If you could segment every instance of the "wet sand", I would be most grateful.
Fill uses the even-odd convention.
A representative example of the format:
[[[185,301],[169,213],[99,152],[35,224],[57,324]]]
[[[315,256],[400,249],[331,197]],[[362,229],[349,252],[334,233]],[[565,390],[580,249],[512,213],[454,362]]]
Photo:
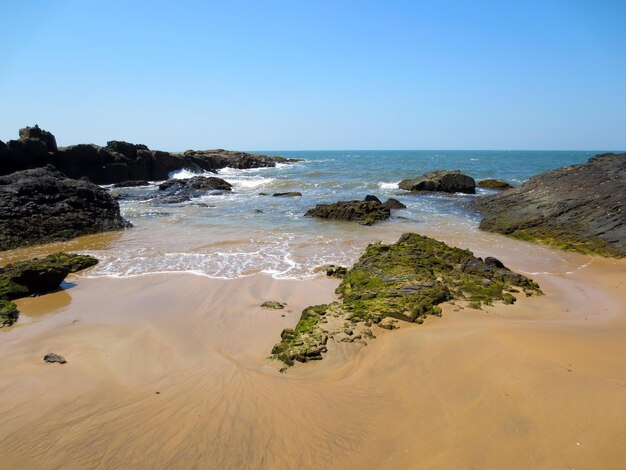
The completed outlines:
[[[480,311],[445,305],[443,318],[430,318],[422,325],[406,324],[392,332],[374,328],[377,338],[364,348],[353,344],[334,345],[325,360],[295,367],[283,375],[267,357],[282,328],[295,325],[304,306],[332,301],[338,280],[287,281],[259,275],[233,280],[212,279],[188,274],[149,275],[123,279],[74,277],[62,292],[17,301],[22,315],[17,325],[0,332],[0,468],[272,468],[622,468],[626,453],[626,275],[626,262],[552,252],[544,248],[487,235],[464,242],[480,255],[495,254],[514,270],[534,273],[546,296],[524,299],[512,306],[493,306]],[[68,364],[44,364],[41,359],[46,352],[63,354]],[[288,303],[284,311],[263,310],[258,306],[267,299]],[[439,237],[453,243],[454,235]]]

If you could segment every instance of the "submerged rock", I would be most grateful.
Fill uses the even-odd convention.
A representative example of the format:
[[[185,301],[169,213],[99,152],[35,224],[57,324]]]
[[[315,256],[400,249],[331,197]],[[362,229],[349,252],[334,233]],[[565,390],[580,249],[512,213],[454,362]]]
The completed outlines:
[[[67,240],[81,235],[109,231],[119,230],[129,227],[130,223],[121,217],[118,204],[107,191],[87,181],[70,179],[50,165],[42,168],[21,171],[0,177],[0,251],[35,244]]]
[[[439,170],[428,173],[416,178],[402,180],[399,184],[399,188],[409,191],[415,192],[420,191],[439,191],[453,193],[459,192],[464,193],[471,194],[475,193],[476,184],[475,180],[471,177],[462,173],[458,170]]]
[[[43,361],[47,363],[51,363],[66,364],[67,360],[62,356],[58,354],[54,353],[48,353],[43,357]]]
[[[146,186],[150,185],[150,182],[146,180],[126,180],[128,181],[123,181],[115,184],[114,183],[113,188],[122,188],[133,187]]]
[[[527,295],[540,294],[539,286],[530,279],[511,271],[495,258],[476,258],[471,251],[451,247],[442,242],[418,234],[406,233],[393,245],[378,244],[370,245],[354,266],[347,271],[337,291],[342,301],[306,308],[295,328],[283,330],[280,342],[271,350],[274,356],[288,365],[293,365],[295,361],[305,362],[314,359],[321,359],[329,337],[345,333],[346,324],[369,326],[377,324],[384,328],[394,328],[393,318],[421,324],[427,315],[441,315],[440,303],[451,300],[481,305],[496,302],[511,303],[515,301],[514,293],[522,291]],[[340,325],[334,331],[328,330],[330,322]],[[368,336],[362,328],[363,336]]]
[[[501,190],[505,190],[513,188],[513,186],[507,182],[494,179],[487,179],[478,181],[477,186],[481,188],[490,189]]]
[[[298,192],[278,192],[280,193],[275,193],[271,195],[274,197],[301,197],[302,195],[302,193]]]
[[[0,299],[10,300],[35,294],[42,294],[57,289],[67,275],[91,267],[99,262],[96,258],[86,255],[55,253],[40,259],[36,258],[29,260],[15,262],[0,268]]]
[[[495,195],[478,198],[477,205],[485,217],[480,224],[480,229],[500,233],[524,240],[540,242],[564,249],[607,256],[626,257],[626,212],[623,207],[626,200],[626,154],[602,154],[591,158],[586,164],[568,166],[543,173],[530,179],[521,186]]]
[[[389,218],[390,216],[390,209],[386,207],[376,198],[376,200],[350,201],[341,201],[331,204],[319,204],[314,208],[308,210],[305,215],[306,216],[335,220],[353,221],[363,225],[370,225]]]

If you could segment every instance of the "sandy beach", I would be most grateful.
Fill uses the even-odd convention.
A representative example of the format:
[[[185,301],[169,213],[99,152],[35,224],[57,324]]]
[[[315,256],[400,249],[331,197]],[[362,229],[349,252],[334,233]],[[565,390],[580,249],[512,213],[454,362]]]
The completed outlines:
[[[0,331],[0,397],[0,468],[543,468],[622,468],[624,449],[615,443],[626,441],[626,334],[624,261],[555,252],[546,248],[487,235],[467,242],[480,255],[493,250],[513,269],[524,273],[541,258],[546,271],[532,273],[546,295],[524,299],[512,306],[499,305],[475,311],[445,304],[442,318],[431,317],[422,325],[402,323],[400,330],[388,331],[374,326],[375,339],[366,346],[351,344],[332,345],[325,360],[298,366],[283,374],[267,356],[283,328],[294,326],[305,306],[333,301],[337,279],[280,280],[261,274],[227,281],[188,274],[157,274],[125,278],[73,276],[60,292],[17,301],[22,315],[16,326]],[[66,365],[44,364],[40,358],[49,351],[65,355]],[[285,311],[264,310],[259,306],[265,299],[286,302]],[[446,241],[454,244],[454,233]]]

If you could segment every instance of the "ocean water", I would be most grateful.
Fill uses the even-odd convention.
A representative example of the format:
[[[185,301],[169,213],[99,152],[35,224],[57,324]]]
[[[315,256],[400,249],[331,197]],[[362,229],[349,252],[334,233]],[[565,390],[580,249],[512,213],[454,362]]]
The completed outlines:
[[[449,240],[483,236],[477,227],[481,217],[473,208],[474,195],[429,193],[413,194],[398,189],[397,183],[402,179],[417,176],[436,169],[458,169],[477,179],[496,178],[518,185],[534,175],[550,169],[583,162],[598,152],[540,151],[266,151],[260,153],[305,159],[299,163],[281,164],[274,168],[239,170],[225,168],[217,175],[234,185],[232,193],[206,195],[185,203],[160,205],[150,201],[120,200],[120,206],[123,214],[135,227],[85,249],[102,261],[89,276],[133,276],[159,272],[175,273],[188,272],[211,277],[234,278],[264,272],[278,278],[304,279],[320,275],[320,266],[329,263],[348,265],[354,262],[367,244],[379,240],[392,243],[401,233],[412,231]],[[368,193],[383,199],[393,197],[402,201],[408,209],[393,211],[391,219],[371,227],[344,222],[327,221],[303,217],[304,213],[316,204],[364,198]],[[259,194],[299,190],[304,197],[278,198]],[[156,190],[156,181],[154,186],[119,190],[131,195],[144,195]],[[169,177],[190,177],[191,172],[181,171]],[[493,192],[479,189],[477,196]]]

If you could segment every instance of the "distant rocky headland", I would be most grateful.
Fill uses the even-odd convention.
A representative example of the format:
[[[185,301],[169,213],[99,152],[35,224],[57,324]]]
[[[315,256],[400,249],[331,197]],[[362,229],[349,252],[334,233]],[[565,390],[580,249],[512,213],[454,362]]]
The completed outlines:
[[[87,178],[92,182],[98,184],[112,184],[132,180],[146,180],[155,181],[167,179],[169,173],[183,169],[214,172],[225,167],[240,169],[267,167],[272,167],[279,163],[294,161],[286,158],[218,149],[214,150],[188,150],[182,153],[173,153],[150,149],[144,145],[112,140],[103,147],[92,144],[81,144],[58,148],[55,135],[36,126],[19,129],[19,139],[6,142],[0,141],[0,175],[10,174],[16,171],[52,165],[71,178]]]

